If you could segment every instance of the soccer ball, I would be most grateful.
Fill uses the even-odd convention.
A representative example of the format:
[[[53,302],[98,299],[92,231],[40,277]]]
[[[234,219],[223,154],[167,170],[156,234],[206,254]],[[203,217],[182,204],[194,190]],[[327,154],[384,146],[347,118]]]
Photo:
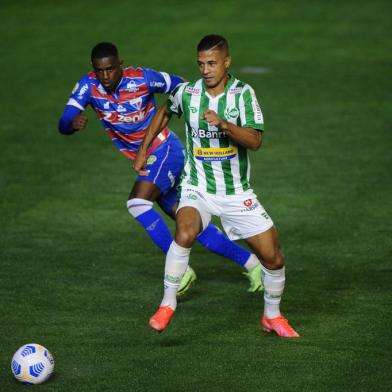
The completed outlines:
[[[21,346],[15,353],[11,362],[11,369],[14,376],[17,380],[25,384],[38,384],[42,383],[48,379],[52,373],[54,368],[54,359],[50,352],[44,347],[38,344],[32,343]]]

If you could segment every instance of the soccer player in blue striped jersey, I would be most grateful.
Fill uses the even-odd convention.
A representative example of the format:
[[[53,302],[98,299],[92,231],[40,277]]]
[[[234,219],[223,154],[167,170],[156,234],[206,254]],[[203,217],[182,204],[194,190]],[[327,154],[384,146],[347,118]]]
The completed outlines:
[[[166,256],[164,283],[164,296],[158,310],[151,318],[149,324],[152,328],[160,332],[167,327],[176,310],[177,302],[175,293],[182,275],[186,270],[192,245],[201,231],[208,225],[213,215],[219,217],[226,232],[231,239],[244,239],[263,263],[264,281],[264,313],[261,321],[263,329],[268,332],[274,331],[281,337],[299,337],[297,333],[280,313],[280,304],[285,282],[284,258],[280,250],[278,234],[273,222],[257,198],[250,185],[250,164],[247,149],[257,150],[261,147],[264,128],[263,116],[254,91],[250,86],[229,74],[231,59],[226,39],[218,35],[208,35],[201,40],[197,48],[197,58],[201,79],[179,85],[170,96],[169,100],[156,113],[151,123],[134,164],[134,169],[141,174],[144,169],[148,148],[162,129],[167,126],[173,114],[184,117],[186,140],[186,159],[182,176],[180,201],[176,216],[176,230],[175,237]]]
[[[93,71],[85,75],[76,83],[59,122],[59,131],[65,135],[70,135],[85,128],[87,124],[87,118],[83,112],[89,104],[95,112],[102,126],[119,151],[129,159],[134,160],[155,111],[154,93],[172,93],[176,87],[182,83],[183,79],[176,75],[145,68],[123,67],[123,62],[120,58],[116,46],[110,43],[103,42],[96,45],[91,51],[91,62]],[[167,215],[173,218],[178,205],[177,185],[183,168],[184,156],[184,147],[176,135],[169,128],[164,127],[147,151],[148,160],[146,173],[137,177],[131,191],[127,205],[129,213],[139,222],[153,242],[166,254],[173,239],[169,230],[161,216],[153,207],[155,201]],[[249,291],[262,291],[261,266],[257,257],[228,239],[217,227],[209,224],[197,239],[205,247],[218,254],[229,258],[246,268],[250,284]],[[177,295],[183,294],[197,278],[190,266],[183,275]]]

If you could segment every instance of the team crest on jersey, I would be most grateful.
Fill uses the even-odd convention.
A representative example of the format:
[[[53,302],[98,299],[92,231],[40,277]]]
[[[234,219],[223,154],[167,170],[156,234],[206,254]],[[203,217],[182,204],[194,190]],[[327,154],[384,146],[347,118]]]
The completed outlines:
[[[186,94],[187,93],[191,93],[190,94],[198,96],[201,95],[201,91],[200,89],[189,86],[185,87],[185,89]]]
[[[142,105],[142,98],[138,97],[140,98],[136,98],[130,101],[129,102],[130,105],[134,107],[138,110],[140,110]]]
[[[107,101],[108,102],[104,103],[103,107],[106,111],[107,110],[110,108],[110,103]]]
[[[231,120],[235,120],[238,118],[239,114],[239,110],[234,106],[231,106],[227,107],[224,114],[227,119]]]
[[[73,94],[77,91],[79,87],[79,83],[77,82],[74,87],[72,91],[72,95]]]
[[[155,161],[156,163],[157,157],[154,155],[150,155],[147,160],[147,165],[150,165],[154,163]]]

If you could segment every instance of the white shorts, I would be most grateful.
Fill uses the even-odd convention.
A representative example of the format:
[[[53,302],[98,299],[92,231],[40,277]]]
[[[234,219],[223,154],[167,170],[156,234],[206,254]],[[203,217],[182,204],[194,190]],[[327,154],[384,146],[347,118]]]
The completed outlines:
[[[273,222],[263,207],[259,202],[254,192],[250,189],[239,195],[213,195],[206,192],[202,192],[196,188],[189,186],[182,187],[179,205],[177,211],[184,207],[192,207],[198,210],[202,219],[203,230],[207,227],[211,219],[212,215],[218,216],[227,235],[231,240],[235,240],[248,238],[266,231],[273,226]]]

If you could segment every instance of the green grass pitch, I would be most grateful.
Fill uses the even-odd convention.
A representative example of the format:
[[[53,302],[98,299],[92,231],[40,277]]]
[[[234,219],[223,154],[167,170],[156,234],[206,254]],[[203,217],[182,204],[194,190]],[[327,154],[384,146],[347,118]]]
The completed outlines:
[[[1,7],[0,174],[0,388],[2,392],[25,390],[12,377],[9,364],[13,354],[20,345],[36,341],[51,350],[56,360],[55,372],[50,381],[37,388],[43,391],[186,391],[190,392],[251,391],[392,391],[391,320],[392,201],[391,164],[392,87],[391,4],[387,0],[297,1],[170,1],[133,2],[21,0],[2,1]],[[57,121],[74,83],[89,69],[89,51],[94,44],[103,40],[116,42],[127,65],[139,65],[179,74],[191,80],[198,76],[194,49],[201,36],[215,32],[226,36],[231,44],[232,73],[253,86],[261,102],[266,124],[264,148],[252,154],[253,187],[277,225],[286,258],[287,284],[281,308],[302,336],[297,340],[286,340],[261,332],[262,296],[248,294],[241,267],[195,246],[190,259],[199,277],[196,287],[181,302],[170,328],[160,336],[147,328],[147,322],[162,297],[163,257],[129,215],[124,205],[135,176],[128,161],[113,147],[90,109],[88,129],[69,138],[57,133]],[[175,121],[172,128],[183,138],[181,121]],[[245,67],[262,67],[263,73],[252,73]]]

